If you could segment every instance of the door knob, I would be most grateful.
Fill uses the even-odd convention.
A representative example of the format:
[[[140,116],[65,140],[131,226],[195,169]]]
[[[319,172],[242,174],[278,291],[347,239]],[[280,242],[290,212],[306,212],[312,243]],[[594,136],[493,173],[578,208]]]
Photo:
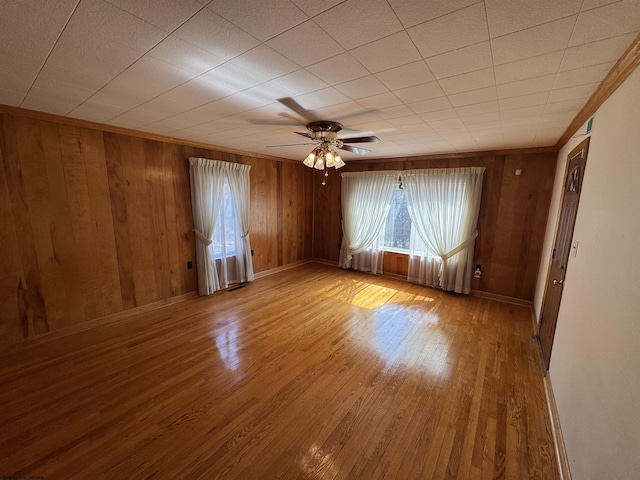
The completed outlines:
[[[558,284],[561,285],[563,284],[563,280],[559,280],[559,281],[555,279],[554,278],[553,283],[554,285]]]

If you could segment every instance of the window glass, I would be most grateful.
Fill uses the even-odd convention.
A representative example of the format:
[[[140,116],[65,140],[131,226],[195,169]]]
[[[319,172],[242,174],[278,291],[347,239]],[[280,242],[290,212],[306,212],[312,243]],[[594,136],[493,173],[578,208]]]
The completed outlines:
[[[404,190],[398,188],[394,193],[386,223],[384,235],[384,246],[388,249],[409,250],[411,234],[411,220],[408,212]]]

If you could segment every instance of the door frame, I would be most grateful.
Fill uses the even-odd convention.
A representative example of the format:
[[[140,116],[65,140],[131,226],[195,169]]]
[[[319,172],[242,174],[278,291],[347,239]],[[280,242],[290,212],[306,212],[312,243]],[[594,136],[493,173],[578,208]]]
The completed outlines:
[[[557,241],[558,231],[560,224],[562,211],[565,195],[565,184],[571,160],[584,149],[585,163],[588,156],[590,141],[590,136],[588,136],[573,148],[565,158],[565,165],[564,172],[562,176],[562,193],[557,208],[558,210],[554,232],[553,240],[551,244],[551,254],[549,255],[546,278],[543,291],[544,292],[540,308],[540,317],[543,315],[547,298],[547,292],[552,273],[553,251]],[[541,355],[541,362],[545,376],[548,369],[544,361],[542,347],[540,341],[540,331],[542,324],[542,318],[538,318],[537,323],[536,335]],[[571,242],[573,242],[573,229],[572,227]],[[561,305],[562,293],[561,296],[559,305]],[[584,171],[582,181],[584,183]],[[577,209],[579,210],[579,201]]]

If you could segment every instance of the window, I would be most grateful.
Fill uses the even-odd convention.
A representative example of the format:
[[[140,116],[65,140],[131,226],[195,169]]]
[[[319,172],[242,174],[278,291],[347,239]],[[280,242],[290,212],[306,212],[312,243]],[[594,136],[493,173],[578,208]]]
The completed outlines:
[[[398,250],[408,252],[410,244],[411,232],[411,220],[408,211],[404,189],[399,188],[395,190],[386,222],[384,233],[384,241],[383,245],[385,250]]]
[[[227,178],[224,179],[223,200],[216,222],[214,233],[213,242],[211,246],[214,258],[217,259],[236,256],[238,252],[239,245],[239,240],[241,237],[238,223]]]

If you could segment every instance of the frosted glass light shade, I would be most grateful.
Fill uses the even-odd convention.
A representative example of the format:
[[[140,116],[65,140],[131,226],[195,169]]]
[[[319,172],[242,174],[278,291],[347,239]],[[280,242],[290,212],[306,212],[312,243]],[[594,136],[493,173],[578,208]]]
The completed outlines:
[[[313,169],[316,158],[315,152],[313,150],[306,158],[303,162],[304,165]]]
[[[336,154],[335,157],[335,168],[337,169],[342,167],[345,166],[345,163],[339,154]]]
[[[326,166],[327,168],[334,167],[336,166],[335,157],[333,152],[329,151],[325,154],[325,160]]]

